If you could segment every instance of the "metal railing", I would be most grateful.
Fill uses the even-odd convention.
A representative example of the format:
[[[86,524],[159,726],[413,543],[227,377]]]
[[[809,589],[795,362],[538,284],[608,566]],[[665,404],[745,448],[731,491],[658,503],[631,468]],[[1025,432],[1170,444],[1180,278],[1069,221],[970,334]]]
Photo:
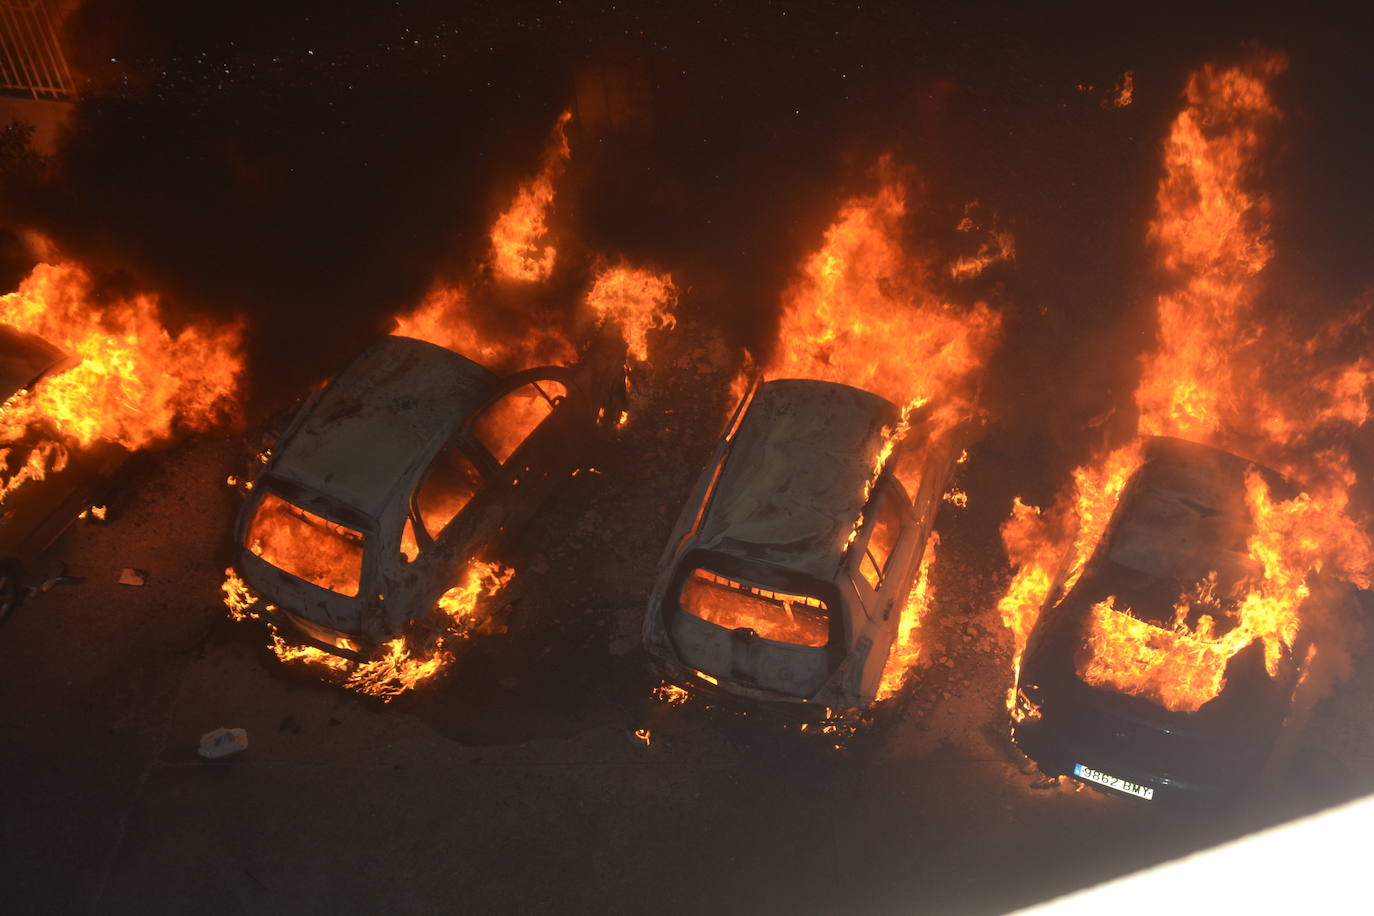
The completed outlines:
[[[0,0],[0,95],[67,102],[74,96],[74,82],[45,0]]]

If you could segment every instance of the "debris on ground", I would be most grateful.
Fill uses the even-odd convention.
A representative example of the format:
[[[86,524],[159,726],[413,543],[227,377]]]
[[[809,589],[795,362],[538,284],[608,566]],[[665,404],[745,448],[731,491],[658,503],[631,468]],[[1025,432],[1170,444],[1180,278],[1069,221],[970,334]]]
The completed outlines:
[[[37,585],[25,585],[22,590],[24,598],[29,599],[34,598],[41,594],[45,594],[60,585],[72,585],[79,584],[85,581],[83,577],[70,576],[66,574],[66,567],[65,563],[60,566],[58,573]]]
[[[245,750],[248,746],[248,740],[246,730],[241,728],[230,728],[222,727],[201,735],[199,753],[201,757],[212,760],[222,758]]]
[[[83,577],[71,576],[67,574],[66,564],[64,562],[60,567],[58,573],[54,576],[44,581],[41,585],[37,587],[37,592],[42,593],[46,593],[50,591],[55,587],[61,585],[74,585],[79,584],[85,581]]]
[[[145,586],[149,575],[147,571],[128,567],[121,569],[120,575],[118,580],[118,584],[140,587]]]

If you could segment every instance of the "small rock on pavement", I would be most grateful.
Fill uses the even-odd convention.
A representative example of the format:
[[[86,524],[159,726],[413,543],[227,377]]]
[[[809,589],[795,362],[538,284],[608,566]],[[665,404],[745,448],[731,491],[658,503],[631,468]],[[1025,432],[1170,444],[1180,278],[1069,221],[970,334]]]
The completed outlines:
[[[118,583],[124,585],[140,587],[145,586],[149,575],[147,571],[142,570],[129,567],[125,567],[121,571],[118,579]]]
[[[248,737],[245,729],[239,728],[226,728],[222,727],[201,735],[199,752],[200,756],[207,759],[217,759],[237,753],[246,749],[248,745]]]

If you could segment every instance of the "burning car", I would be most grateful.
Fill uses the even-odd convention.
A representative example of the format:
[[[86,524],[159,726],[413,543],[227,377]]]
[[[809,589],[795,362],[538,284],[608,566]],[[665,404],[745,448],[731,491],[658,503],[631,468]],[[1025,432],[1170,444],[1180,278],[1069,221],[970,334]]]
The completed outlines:
[[[1062,569],[1031,632],[1022,659],[1012,713],[1014,741],[1049,775],[1068,775],[1143,799],[1230,792],[1252,784],[1267,765],[1306,662],[1294,605],[1281,609],[1266,592],[1272,572],[1255,545],[1254,493],[1280,500],[1293,497],[1293,488],[1275,472],[1218,449],[1170,437],[1147,439],[1137,468],[1125,484],[1113,513],[1082,571]],[[1312,583],[1314,594],[1330,589],[1336,600],[1347,593],[1337,584]]]
[[[130,456],[127,450],[110,442],[97,442],[84,449],[69,450],[61,444],[37,440],[26,426],[17,440],[0,442],[0,620],[16,607],[25,596],[24,571],[98,498],[114,471]],[[80,361],[39,337],[0,324],[0,405],[9,405],[13,399],[69,369]]]
[[[884,398],[844,384],[805,379],[779,379],[758,385],[742,400],[681,514],[660,562],[643,629],[644,646],[668,680],[759,701],[850,709],[874,700],[954,459],[946,445],[918,446],[918,436],[892,437],[901,411]]]
[[[598,340],[575,366],[532,368],[503,378],[455,352],[418,339],[391,335],[375,341],[300,409],[274,447],[236,521],[237,566],[260,611],[291,627],[304,642],[346,659],[362,661],[376,655],[381,644],[404,636],[408,625],[424,625],[469,558],[514,534],[585,454],[599,420],[617,415],[624,392],[624,344],[609,334]]]

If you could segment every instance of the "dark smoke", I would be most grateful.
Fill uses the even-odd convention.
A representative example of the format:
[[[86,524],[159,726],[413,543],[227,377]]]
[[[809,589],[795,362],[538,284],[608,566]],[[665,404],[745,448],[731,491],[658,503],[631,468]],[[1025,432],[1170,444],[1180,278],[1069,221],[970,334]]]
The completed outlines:
[[[1284,175],[1299,232],[1285,277],[1317,265],[1331,303],[1348,300],[1357,238],[1367,239],[1374,202],[1364,173],[1371,115],[1354,101],[1366,59],[1348,23],[1205,12],[1192,8],[1031,9],[1023,5],[797,4],[499,4],[174,3],[169,0],[90,0],[67,24],[67,48],[87,87],[64,143],[48,169],[5,182],[5,222],[48,232],[63,250],[119,283],[158,290],[173,316],[246,316],[251,324],[254,396],[270,402],[331,370],[439,278],[479,277],[489,222],[539,164],[550,125],[564,106],[578,111],[555,223],[560,253],[558,276],[541,290],[480,289],[494,333],[519,333],[521,320],[570,320],[596,259],[624,259],[672,271],[684,295],[682,328],[709,328],[765,359],[773,347],[779,294],[848,195],[869,190],[871,165],[884,152],[915,173],[910,232],[925,245],[946,246],[965,203],[978,199],[1017,238],[1017,260],[950,296],[987,299],[1007,313],[1005,341],[984,388],[1010,442],[1045,452],[1053,476],[1084,456],[1130,399],[1138,357],[1154,333],[1144,230],[1159,169],[1159,148],[1189,69],[1258,41],[1290,53],[1286,107],[1299,130]],[[1128,70],[1135,71],[1136,103],[1120,111],[1103,108],[1104,92]]]

